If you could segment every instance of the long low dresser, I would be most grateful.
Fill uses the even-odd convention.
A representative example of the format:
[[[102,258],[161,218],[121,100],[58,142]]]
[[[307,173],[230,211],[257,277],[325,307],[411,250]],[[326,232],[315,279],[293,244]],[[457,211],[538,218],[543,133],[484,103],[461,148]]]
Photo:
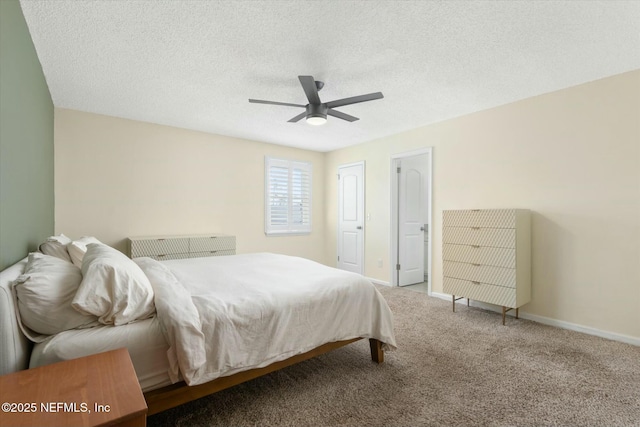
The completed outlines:
[[[140,257],[149,257],[159,260],[181,259],[214,256],[235,255],[236,251],[236,241],[235,236],[216,234],[208,235],[157,236],[133,237],[128,238],[127,253],[129,257],[133,258]]]
[[[502,209],[498,210],[443,210],[443,291],[452,295],[453,311],[455,311],[455,300],[464,298],[502,306],[502,321],[504,326],[506,312],[514,308],[518,319],[518,308],[531,301],[531,228],[530,211],[522,209]]]

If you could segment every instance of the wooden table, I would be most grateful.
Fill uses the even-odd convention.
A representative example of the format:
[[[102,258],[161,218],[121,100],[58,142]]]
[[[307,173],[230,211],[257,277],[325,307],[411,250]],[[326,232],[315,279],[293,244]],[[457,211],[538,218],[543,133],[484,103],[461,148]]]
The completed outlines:
[[[107,352],[22,371],[0,377],[0,401],[2,408],[0,415],[0,426],[146,426],[147,406],[141,390],[127,350],[123,348]]]

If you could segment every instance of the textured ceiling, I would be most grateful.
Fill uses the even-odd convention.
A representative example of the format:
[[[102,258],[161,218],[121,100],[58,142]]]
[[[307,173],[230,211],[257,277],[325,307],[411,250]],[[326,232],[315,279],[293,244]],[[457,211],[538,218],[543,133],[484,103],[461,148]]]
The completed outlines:
[[[20,0],[55,106],[320,151],[328,151],[529,97],[640,68],[640,1],[631,1],[248,1]],[[248,103],[248,98],[303,104],[307,103],[297,75],[310,75],[326,83],[319,96],[324,101],[381,91],[385,99],[336,108],[361,119],[353,124],[331,117],[325,126],[310,126],[304,122],[286,123],[303,109]]]

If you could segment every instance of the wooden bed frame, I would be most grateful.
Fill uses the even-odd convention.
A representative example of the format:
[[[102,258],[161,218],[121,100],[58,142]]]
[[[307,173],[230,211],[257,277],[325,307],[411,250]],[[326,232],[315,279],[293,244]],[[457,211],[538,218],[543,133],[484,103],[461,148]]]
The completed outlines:
[[[254,369],[219,378],[207,383],[193,386],[189,386],[182,382],[144,393],[148,408],[148,415],[152,415],[194,400],[217,392],[281,369],[339,348],[359,340],[363,338],[357,338],[348,340],[328,343],[307,352],[282,361],[276,362],[266,367]],[[381,342],[375,339],[369,339],[372,360],[377,363],[383,363],[384,355]]]

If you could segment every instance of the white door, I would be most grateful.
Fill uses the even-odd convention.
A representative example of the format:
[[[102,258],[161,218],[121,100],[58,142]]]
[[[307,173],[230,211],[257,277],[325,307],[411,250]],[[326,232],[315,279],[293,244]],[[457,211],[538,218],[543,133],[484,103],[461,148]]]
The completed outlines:
[[[398,285],[403,286],[424,282],[425,265],[424,260],[424,234],[427,221],[426,206],[426,177],[427,154],[423,154],[398,160],[399,171],[398,176],[398,234],[399,238],[398,245]]]
[[[364,273],[364,167],[364,163],[340,166],[338,172],[339,191],[338,246],[338,268],[362,274]]]

